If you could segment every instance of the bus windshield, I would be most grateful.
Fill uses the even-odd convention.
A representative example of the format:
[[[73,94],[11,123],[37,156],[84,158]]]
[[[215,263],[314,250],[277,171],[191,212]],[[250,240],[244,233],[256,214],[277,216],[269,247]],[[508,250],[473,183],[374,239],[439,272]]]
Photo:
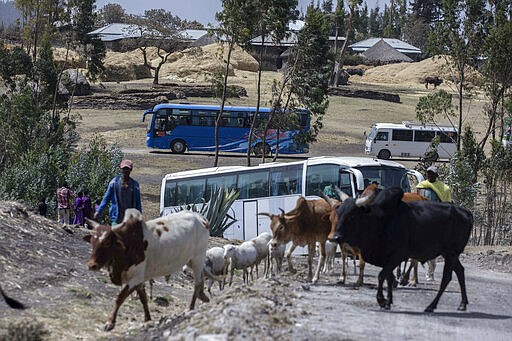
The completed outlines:
[[[362,166],[360,167],[354,167],[359,170],[360,170],[363,175],[365,188],[370,184],[374,183],[381,189],[392,187],[401,187],[405,191],[409,193],[410,189],[407,182],[404,189],[404,182],[402,181],[408,170],[400,168],[384,166],[378,167]]]
[[[289,112],[272,113],[270,108],[259,108],[256,123],[256,130],[253,136],[251,146],[248,145],[251,124],[257,109],[253,107],[232,107],[226,106],[219,121],[218,138],[218,146],[220,151],[247,153],[248,149],[257,155],[273,153],[290,154],[307,153],[310,146],[299,138],[300,134],[309,132],[310,127],[310,114],[304,110]],[[146,144],[149,148],[168,149],[175,153],[183,153],[187,151],[215,151],[215,124],[220,111],[220,106],[164,103],[158,105],[144,113],[143,122],[147,115],[148,125]],[[270,116],[279,118],[279,122],[287,121],[286,125],[277,126],[278,122],[272,119],[266,133],[266,138],[264,142],[264,128]]]

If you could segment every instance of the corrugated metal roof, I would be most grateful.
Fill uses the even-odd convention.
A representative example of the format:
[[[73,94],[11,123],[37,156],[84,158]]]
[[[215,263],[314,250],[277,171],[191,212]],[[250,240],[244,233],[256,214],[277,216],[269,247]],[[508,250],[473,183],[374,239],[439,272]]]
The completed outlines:
[[[119,39],[128,38],[140,37],[141,35],[140,30],[137,29],[137,26],[133,25],[118,23],[113,23],[100,28],[89,33],[89,35],[98,35],[101,40],[106,40],[110,41]]]
[[[363,52],[370,48],[380,41],[383,40],[392,47],[398,51],[402,53],[409,54],[420,54],[423,52],[419,48],[402,41],[398,39],[390,38],[370,38],[363,41],[358,42],[350,45],[349,46],[353,51],[358,52]]]

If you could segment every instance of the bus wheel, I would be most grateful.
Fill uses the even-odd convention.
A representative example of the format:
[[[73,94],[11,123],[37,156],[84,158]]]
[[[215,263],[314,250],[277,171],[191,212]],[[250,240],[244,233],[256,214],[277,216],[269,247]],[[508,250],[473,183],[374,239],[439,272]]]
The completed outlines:
[[[182,154],[184,153],[186,149],[186,145],[184,141],[182,140],[174,140],[171,144],[171,151],[174,153],[178,154]]]
[[[266,156],[267,155],[270,153],[270,146],[267,144],[266,143],[264,144],[260,142],[255,145],[253,149],[253,152],[256,157],[261,157],[264,152]]]
[[[380,150],[377,156],[380,159],[388,160],[390,158],[391,154],[389,150],[383,149],[384,150]]]

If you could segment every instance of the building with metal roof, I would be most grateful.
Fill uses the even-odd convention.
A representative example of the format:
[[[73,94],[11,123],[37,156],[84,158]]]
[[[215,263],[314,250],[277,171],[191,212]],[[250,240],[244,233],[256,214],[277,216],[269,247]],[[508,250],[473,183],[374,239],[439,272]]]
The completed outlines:
[[[382,40],[397,51],[407,56],[413,60],[418,60],[422,53],[421,49],[407,43],[398,39],[392,38],[371,38],[349,45],[349,47],[355,52],[362,53],[369,49]]]

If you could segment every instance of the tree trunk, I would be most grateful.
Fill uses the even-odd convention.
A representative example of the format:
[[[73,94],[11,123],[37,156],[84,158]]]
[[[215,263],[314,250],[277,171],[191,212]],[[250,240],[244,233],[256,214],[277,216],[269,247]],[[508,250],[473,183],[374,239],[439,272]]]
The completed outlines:
[[[214,167],[218,166],[219,149],[218,136],[218,131],[220,122],[223,112],[225,104],[226,98],[227,89],[228,75],[229,68],[231,56],[234,44],[232,40],[228,46],[228,53],[225,70],[224,76],[224,80],[222,93],[221,106],[217,117],[215,123],[215,150]]]

